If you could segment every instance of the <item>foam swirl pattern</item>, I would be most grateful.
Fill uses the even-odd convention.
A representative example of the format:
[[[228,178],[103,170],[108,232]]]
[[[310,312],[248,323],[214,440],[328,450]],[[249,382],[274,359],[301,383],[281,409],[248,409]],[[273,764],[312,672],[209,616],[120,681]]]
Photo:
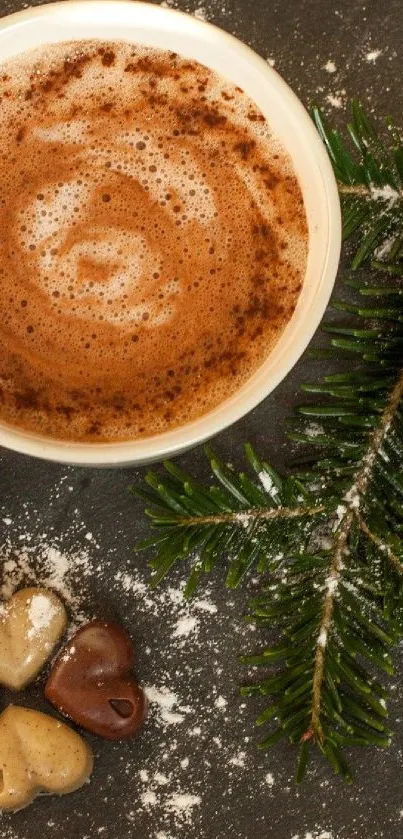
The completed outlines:
[[[0,69],[1,135],[0,182],[0,421],[57,439],[93,442],[135,439],[185,424],[215,407],[240,387],[266,358],[294,310],[305,272],[307,251],[307,226],[301,193],[288,158],[250,98],[198,63],[167,53],[124,44],[77,42],[51,46],[5,63]]]

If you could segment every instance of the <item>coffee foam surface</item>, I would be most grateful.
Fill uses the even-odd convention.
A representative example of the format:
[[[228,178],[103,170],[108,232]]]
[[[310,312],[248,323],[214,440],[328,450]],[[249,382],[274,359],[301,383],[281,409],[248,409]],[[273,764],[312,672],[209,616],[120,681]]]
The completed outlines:
[[[55,438],[89,441],[122,440],[155,434],[195,419],[230,396],[266,358],[295,308],[306,267],[308,234],[301,192],[288,157],[253,102],[243,92],[201,65],[170,53],[126,44],[83,41],[52,45],[9,61],[0,67],[1,126],[0,281],[0,419]]]

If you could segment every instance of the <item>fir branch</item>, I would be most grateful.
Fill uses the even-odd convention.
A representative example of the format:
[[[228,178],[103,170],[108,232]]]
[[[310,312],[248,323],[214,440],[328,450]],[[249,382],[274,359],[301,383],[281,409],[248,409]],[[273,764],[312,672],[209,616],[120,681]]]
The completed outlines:
[[[328,564],[321,565],[321,580],[316,581],[324,593],[309,625],[308,646],[305,650],[305,704],[300,710],[298,726],[289,739],[302,742],[298,774],[300,780],[309,757],[308,743],[315,743],[338,771],[348,779],[350,774],[340,746],[354,743],[388,745],[390,736],[383,717],[383,688],[372,676],[373,666],[392,673],[392,661],[387,648],[397,642],[401,634],[401,607],[403,571],[403,544],[396,530],[403,525],[403,504],[395,503],[390,495],[394,488],[403,497],[403,483],[400,479],[403,444],[403,371],[400,366],[400,353],[391,355],[388,373],[383,377],[376,368],[364,373],[327,376],[323,386],[306,387],[305,391],[326,394],[326,404],[300,407],[300,416],[321,421],[321,429],[305,427],[305,434],[292,435],[327,451],[325,459],[318,458],[309,471],[298,475],[311,490],[316,479],[324,494],[329,484],[333,495],[339,494],[336,522],[329,520],[326,536],[328,545]],[[391,327],[388,322],[385,327],[351,329],[332,327],[331,335],[350,332],[349,344],[342,349],[365,357],[373,347],[367,347],[367,340],[387,342]],[[287,737],[289,722],[287,709],[280,700],[275,714],[280,727],[264,741],[268,745],[282,734]],[[286,679],[287,690],[293,692],[294,680],[288,650],[282,671],[277,670],[276,680]],[[276,597],[280,612],[289,609],[289,587],[279,586]],[[392,312],[396,323],[395,340],[403,337],[399,300]],[[271,603],[273,587],[252,614],[259,623],[266,603]],[[295,621],[286,619],[284,637],[295,637]],[[333,431],[339,422],[346,425],[341,434]],[[295,675],[299,696],[301,675],[298,670]],[[381,300],[379,287],[370,293]],[[298,579],[295,590],[303,597]],[[266,681],[257,685],[265,693]],[[353,609],[361,611],[361,616],[351,614]],[[312,635],[315,639],[313,651],[310,645]],[[373,636],[374,625],[378,639]],[[370,314],[377,317],[377,309]],[[352,429],[356,441],[351,440]]]
[[[209,572],[223,558],[228,564],[227,585],[236,586],[254,566],[268,581],[261,594],[252,602],[249,620],[280,635],[278,643],[243,659],[247,665],[266,667],[267,675],[242,689],[244,695],[258,694],[272,699],[257,721],[259,725],[274,724],[262,744],[265,749],[284,738],[300,746],[297,779],[302,780],[314,745],[347,780],[351,775],[342,750],[352,745],[388,746],[391,734],[387,724],[385,677],[393,673],[392,649],[403,633],[403,480],[400,473],[403,454],[403,286],[398,284],[403,271],[403,145],[392,123],[388,123],[394,146],[389,152],[357,103],[353,103],[353,120],[348,129],[357,153],[353,154],[316,109],[314,118],[328,149],[339,182],[343,207],[345,236],[360,232],[362,241],[353,261],[353,268],[377,254],[376,267],[383,270],[389,284],[346,278],[355,299],[336,301],[332,306],[344,316],[341,323],[324,324],[330,344],[318,357],[354,360],[354,372],[336,372],[303,387],[319,401],[300,406],[289,435],[302,446],[304,466],[286,476],[280,475],[247,444],[246,457],[250,472],[235,472],[207,448],[214,482],[205,487],[172,463],[165,463],[165,478],[151,472],[146,479],[151,489],[136,491],[146,498],[154,532],[142,547],[156,547],[152,564],[154,584],[159,583],[175,562],[186,560],[193,565],[186,592],[190,597],[203,574]]]

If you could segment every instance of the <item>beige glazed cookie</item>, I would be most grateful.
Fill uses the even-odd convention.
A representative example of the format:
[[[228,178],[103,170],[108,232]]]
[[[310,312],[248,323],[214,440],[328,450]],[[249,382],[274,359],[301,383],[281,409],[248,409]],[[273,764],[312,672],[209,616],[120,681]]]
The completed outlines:
[[[18,810],[30,804],[39,793],[44,792],[62,795],[72,792],[82,786],[88,779],[92,771],[93,759],[91,750],[82,738],[65,724],[45,714],[21,707],[10,706],[0,715],[0,810]]]
[[[28,588],[16,592],[9,601],[0,605],[0,683],[14,690],[20,690],[35,678],[48,659],[66,627],[67,619],[66,611],[63,604],[56,594],[43,588]]]

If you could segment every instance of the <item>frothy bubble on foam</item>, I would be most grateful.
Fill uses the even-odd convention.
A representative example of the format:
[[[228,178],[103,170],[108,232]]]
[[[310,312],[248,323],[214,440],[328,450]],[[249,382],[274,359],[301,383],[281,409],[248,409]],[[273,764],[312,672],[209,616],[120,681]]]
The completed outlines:
[[[73,121],[57,123],[49,126],[35,126],[33,129],[33,136],[41,140],[45,143],[86,143],[88,140],[88,132],[91,127],[91,122],[82,120],[73,120]]]

